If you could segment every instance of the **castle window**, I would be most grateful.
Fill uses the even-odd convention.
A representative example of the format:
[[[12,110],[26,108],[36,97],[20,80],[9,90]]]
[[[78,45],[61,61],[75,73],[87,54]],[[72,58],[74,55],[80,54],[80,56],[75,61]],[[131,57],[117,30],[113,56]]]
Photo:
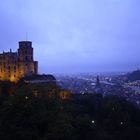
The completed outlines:
[[[16,66],[14,66],[14,70],[16,70]]]
[[[26,55],[25,59],[27,62],[28,59]]]
[[[16,66],[14,66],[14,72],[16,72]]]
[[[16,77],[16,75],[13,76]]]
[[[30,47],[30,43],[29,43],[26,45]]]
[[[9,71],[10,70],[10,66],[8,66]]]

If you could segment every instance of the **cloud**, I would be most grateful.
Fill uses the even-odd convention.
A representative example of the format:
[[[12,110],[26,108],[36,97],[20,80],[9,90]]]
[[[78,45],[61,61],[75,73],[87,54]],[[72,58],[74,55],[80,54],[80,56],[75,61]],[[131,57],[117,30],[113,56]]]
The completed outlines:
[[[28,39],[33,41],[35,52],[35,57],[39,62],[39,70],[41,73],[50,72],[62,72],[81,71],[85,72],[95,70],[95,69],[99,71],[102,69],[105,70],[109,69],[112,70],[127,69],[131,69],[135,67],[139,64],[140,54],[139,56],[140,36],[140,26],[139,12],[140,14],[139,5],[140,4],[139,0],[78,0],[39,0],[41,1],[33,0],[24,0],[24,2],[20,0],[4,0],[0,7],[0,16],[1,20],[0,25],[0,51],[12,49],[15,50],[18,48],[18,41],[26,39],[26,33],[28,33]]]

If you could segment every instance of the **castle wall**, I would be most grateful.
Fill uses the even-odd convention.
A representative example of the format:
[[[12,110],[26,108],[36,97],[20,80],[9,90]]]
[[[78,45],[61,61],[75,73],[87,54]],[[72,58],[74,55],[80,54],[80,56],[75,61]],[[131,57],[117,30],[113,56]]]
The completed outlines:
[[[1,56],[0,59],[0,78],[3,80],[9,80],[14,81],[12,80],[16,79],[17,73],[18,73],[18,69],[17,65],[18,59],[17,53],[7,52],[9,53],[4,53],[0,55]]]

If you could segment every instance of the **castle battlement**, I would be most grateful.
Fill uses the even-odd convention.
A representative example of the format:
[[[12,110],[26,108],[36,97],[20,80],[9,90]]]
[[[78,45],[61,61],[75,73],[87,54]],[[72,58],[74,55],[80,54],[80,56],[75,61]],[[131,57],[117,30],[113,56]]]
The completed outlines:
[[[32,42],[28,41],[20,41],[19,43],[19,47],[17,51],[18,52],[12,52],[11,48],[9,52],[4,52],[0,54],[0,80],[4,80],[17,81],[21,78],[27,76],[27,75],[38,74],[38,62],[36,61],[34,61],[33,55],[33,51]]]

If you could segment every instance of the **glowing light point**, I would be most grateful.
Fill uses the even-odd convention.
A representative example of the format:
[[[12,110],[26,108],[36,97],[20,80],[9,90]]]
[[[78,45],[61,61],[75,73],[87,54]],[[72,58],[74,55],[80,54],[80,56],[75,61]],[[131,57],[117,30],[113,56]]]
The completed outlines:
[[[90,122],[93,124],[95,124],[95,121],[93,120]]]
[[[30,98],[27,96],[24,98],[27,100]]]

